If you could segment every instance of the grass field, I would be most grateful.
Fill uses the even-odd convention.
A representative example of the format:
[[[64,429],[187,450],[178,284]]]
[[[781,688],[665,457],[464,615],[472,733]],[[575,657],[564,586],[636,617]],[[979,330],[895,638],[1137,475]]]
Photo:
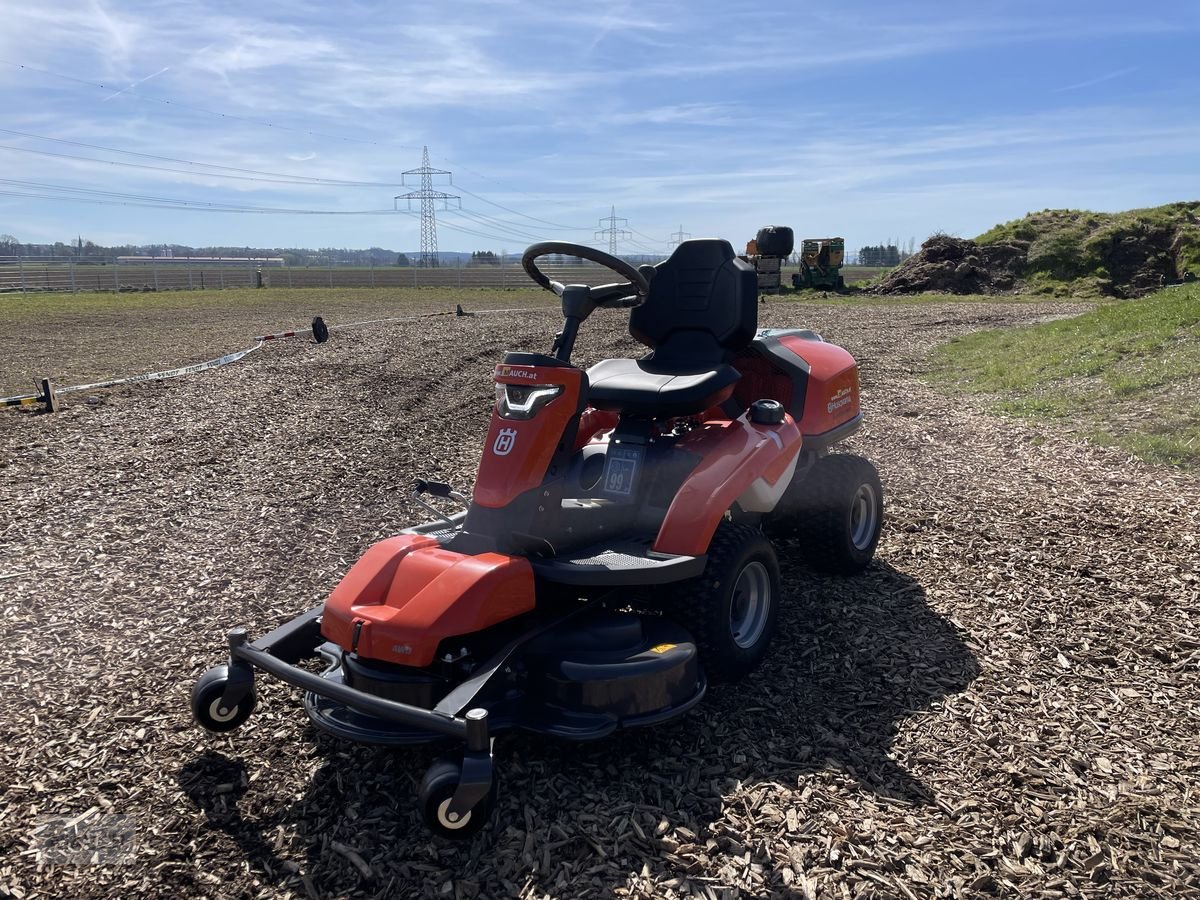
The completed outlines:
[[[27,391],[35,380],[46,376],[58,384],[76,384],[114,376],[131,375],[202,361],[250,345],[253,336],[307,327],[315,315],[332,325],[410,314],[453,314],[458,303],[471,309],[555,306],[556,300],[536,287],[525,290],[426,288],[353,288],[349,289],[292,289],[125,293],[102,292],[71,294],[0,295],[0,318],[9,325],[0,336],[0,396]]]
[[[558,301],[548,293],[533,286],[522,290],[475,288],[284,288],[132,293],[96,292],[84,293],[0,294],[0,319],[9,325],[0,335],[0,397],[30,391],[35,380],[45,377],[60,385],[77,384],[117,376],[133,375],[203,361],[249,345],[252,336],[307,327],[318,314],[331,326],[394,316],[450,314],[459,303],[467,310],[555,307]],[[931,295],[888,297],[852,293],[844,295],[789,291],[766,298],[765,307],[793,305],[814,306],[864,304],[897,305],[988,302],[990,298]]]
[[[972,393],[992,395],[995,410],[1024,417],[1061,421],[1095,441],[1125,448],[1152,462],[1200,467],[1200,286],[1170,288],[1140,300],[1107,304],[1081,316],[1024,327],[978,332],[960,337],[935,351],[935,377],[949,386]]]

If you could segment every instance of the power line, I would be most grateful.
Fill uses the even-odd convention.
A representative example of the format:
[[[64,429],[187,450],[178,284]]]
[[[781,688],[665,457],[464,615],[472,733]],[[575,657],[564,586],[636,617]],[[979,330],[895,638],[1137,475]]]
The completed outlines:
[[[482,227],[498,230],[511,237],[534,241],[540,239],[541,235],[507,225],[500,221],[476,212],[465,209],[460,209],[451,211],[470,219]]]
[[[165,210],[243,214],[284,214],[314,216],[319,215],[344,216],[359,215],[396,215],[397,211],[392,209],[348,211],[332,210],[312,210],[285,208],[226,207],[207,205],[186,205],[186,201],[173,205],[132,200],[106,199],[55,194],[43,194],[0,190],[2,196],[30,199],[50,200],[108,206],[136,207]]]
[[[164,209],[188,209],[226,212],[316,215],[395,215],[395,209],[356,210],[326,210],[279,207],[265,207],[217,203],[116,192],[14,179],[0,179],[0,184],[57,192],[52,195],[37,194],[39,198],[46,199],[103,201],[120,205],[139,204]],[[9,192],[8,196],[36,196],[31,194],[19,195]],[[80,197],[69,195],[85,195]]]
[[[318,187],[395,187],[390,184],[364,184],[360,185],[319,183],[290,177],[271,178],[215,172],[205,172],[157,166],[113,160],[104,160],[50,151],[4,145],[0,145],[0,150],[38,155],[52,158],[73,160],[96,164],[157,172],[189,175],[193,177],[229,179],[247,182]]]
[[[244,168],[203,162],[177,157],[157,155],[26,132],[0,128],[0,133],[107,153],[207,169],[219,170],[199,172],[113,160],[108,160],[9,145],[0,145],[0,149],[55,158],[69,159],[96,164],[161,172],[271,184],[289,184],[301,186],[368,187],[390,188],[410,186],[403,182],[366,181],[327,178]],[[569,226],[532,216],[469,191],[459,186],[457,190],[478,200],[532,222],[564,230],[578,231],[589,229],[573,226]],[[516,227],[526,227],[517,223],[507,222]]]
[[[585,227],[568,226],[531,216],[473,193],[459,186],[455,186],[465,194],[480,200],[505,211],[531,220],[535,222],[564,230],[580,231],[591,230]]]
[[[194,161],[175,157],[162,156],[108,147],[53,137],[0,128],[0,134],[7,134],[112,153],[165,162],[169,162],[218,170],[274,178],[293,179],[300,184],[365,187],[403,187],[405,183],[357,181],[316,177],[249,169]],[[30,150],[26,152],[48,152]]]
[[[110,91],[117,91],[147,102],[152,102],[226,119],[244,122],[278,130],[348,142],[381,146],[377,141],[348,137],[344,135],[333,135],[301,128],[295,128],[265,121],[207,109],[159,97],[149,96],[132,90],[129,86],[121,87],[90,81],[39,67],[17,63],[7,60],[0,60],[0,64],[7,65],[18,69],[35,72],[78,84]]]

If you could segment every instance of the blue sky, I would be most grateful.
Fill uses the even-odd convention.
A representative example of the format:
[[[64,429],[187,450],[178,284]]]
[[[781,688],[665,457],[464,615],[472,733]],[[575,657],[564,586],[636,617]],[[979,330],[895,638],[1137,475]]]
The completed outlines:
[[[744,242],[762,224],[791,224],[801,236],[845,235],[850,247],[944,231],[968,237],[1035,208],[1068,207],[1114,210],[1200,197],[1200,5],[1191,0],[1149,3],[1061,2],[770,4],[641,1],[571,5],[551,0],[478,0],[448,4],[259,2],[89,2],[5,4],[0,41],[0,193],[0,231],[33,243],[84,237],[99,242],[418,248],[418,222],[410,215],[239,214],[58,201],[64,196],[156,204],[163,200],[269,209],[353,212],[391,209],[401,170],[416,167],[427,143],[434,166],[452,170],[464,211],[439,214],[441,250],[517,250],[536,239],[593,241],[597,220],[613,206],[635,232],[623,250],[662,249],[674,230]],[[368,186],[279,183],[278,175],[374,183]]]

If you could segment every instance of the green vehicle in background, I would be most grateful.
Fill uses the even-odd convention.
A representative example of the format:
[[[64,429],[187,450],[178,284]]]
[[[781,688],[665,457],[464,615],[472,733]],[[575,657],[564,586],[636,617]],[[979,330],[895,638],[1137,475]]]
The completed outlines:
[[[844,262],[844,239],[839,237],[833,238],[805,239],[801,242],[800,271],[792,275],[792,288],[813,288],[840,291],[845,290],[845,282],[840,270]]]

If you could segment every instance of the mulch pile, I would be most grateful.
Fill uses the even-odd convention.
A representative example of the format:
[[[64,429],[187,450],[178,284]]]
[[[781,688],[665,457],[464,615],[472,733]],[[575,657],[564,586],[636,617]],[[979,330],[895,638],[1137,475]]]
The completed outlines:
[[[8,411],[0,420],[0,777],[0,897],[721,897],[1200,896],[1200,563],[1198,479],[1140,464],[1123,455],[987,414],[931,391],[918,378],[930,346],[970,329],[1071,312],[1067,304],[945,306],[764,308],[763,325],[809,325],[862,359],[867,425],[852,447],[877,461],[887,490],[888,520],[877,563],[862,578],[819,578],[780,545],[786,594],[777,640],[762,670],[740,685],[719,688],[680,722],[579,747],[510,734],[497,742],[500,800],[493,825],[469,847],[432,841],[419,822],[413,791],[434,750],[379,750],[323,738],[307,724],[295,691],[263,677],[256,716],[233,736],[210,736],[191,724],[187,697],[195,677],[222,658],[225,630],[242,623],[258,634],[318,603],[369,544],[418,518],[408,487],[418,474],[469,486],[492,402],[491,367],[506,348],[545,349],[558,322],[552,314],[431,320],[335,334],[329,343],[279,342],[233,367],[170,383],[77,397],[54,417]],[[598,312],[579,339],[584,363],[633,350],[617,316]]]
[[[1025,267],[1028,242],[982,244],[945,235],[935,235],[923,243],[919,252],[885,275],[872,292],[882,294],[942,293],[947,294],[990,294],[1011,293],[1019,286]]]

